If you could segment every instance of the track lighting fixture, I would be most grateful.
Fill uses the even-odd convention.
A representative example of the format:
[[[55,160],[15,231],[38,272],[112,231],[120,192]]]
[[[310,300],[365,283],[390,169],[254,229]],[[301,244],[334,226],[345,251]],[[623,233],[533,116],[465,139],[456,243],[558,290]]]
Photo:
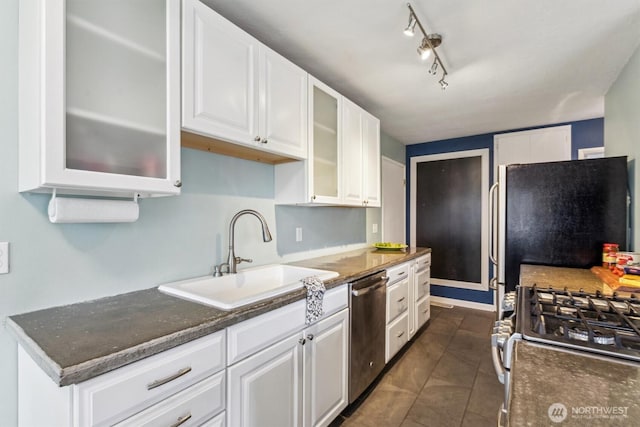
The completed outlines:
[[[428,34],[416,14],[410,3],[406,3],[409,10],[409,25],[405,28],[404,33],[409,36],[413,36],[415,32],[415,26],[417,25],[423,37],[417,51],[420,57],[423,61],[429,59],[433,54],[434,58],[433,63],[428,71],[430,75],[436,75],[438,71],[438,66],[442,71],[442,77],[439,82],[443,90],[447,88],[448,84],[445,80],[445,78],[448,74],[446,69],[439,56],[436,49],[442,42],[442,36],[438,34]]]

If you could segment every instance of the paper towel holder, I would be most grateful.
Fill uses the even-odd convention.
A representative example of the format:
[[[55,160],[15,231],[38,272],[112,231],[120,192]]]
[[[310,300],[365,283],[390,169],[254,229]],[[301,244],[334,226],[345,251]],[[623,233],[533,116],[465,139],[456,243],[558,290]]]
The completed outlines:
[[[52,223],[112,223],[135,222],[139,217],[139,207],[138,202],[139,194],[134,193],[132,201],[126,200],[102,199],[83,198],[65,197],[61,198],[57,197],[57,189],[54,188],[47,208],[49,219]]]

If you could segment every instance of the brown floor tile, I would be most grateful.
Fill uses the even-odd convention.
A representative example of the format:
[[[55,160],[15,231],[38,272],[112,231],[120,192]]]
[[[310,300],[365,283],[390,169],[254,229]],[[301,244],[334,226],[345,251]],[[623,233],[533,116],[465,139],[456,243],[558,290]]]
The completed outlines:
[[[460,325],[458,329],[474,332],[480,335],[489,337],[495,321],[495,314],[492,312],[486,312],[487,314],[483,312],[466,315]]]
[[[378,385],[355,412],[345,421],[344,426],[365,426],[378,427],[382,426],[395,427],[400,426],[406,415],[417,397],[417,394],[381,381]]]
[[[464,415],[462,422],[461,427],[495,427],[497,424],[497,411],[492,418],[486,418],[467,410]]]
[[[447,350],[440,359],[427,384],[432,380],[436,379],[446,384],[461,386],[471,388],[474,382],[476,376],[478,364],[463,359],[460,354],[453,353]]]
[[[501,406],[504,399],[504,386],[498,380],[495,374],[491,375],[479,372],[474,383],[468,405],[467,410],[489,419],[495,418],[498,411]]]
[[[428,427],[428,424],[425,424],[419,423],[413,420],[407,419],[405,419],[401,425],[400,427]]]
[[[476,333],[461,329],[458,329],[447,347],[447,352],[454,353],[461,359],[473,364],[477,367],[484,356],[491,353],[491,346],[490,337],[483,334]]]
[[[407,415],[407,419],[428,426],[459,426],[462,421],[465,409],[471,390],[470,388],[457,385],[453,385],[436,380],[430,379],[421,393],[418,397]]]
[[[419,345],[412,345],[406,352],[385,375],[381,382],[390,385],[409,391],[417,395],[422,389],[428,378],[440,359],[441,353],[433,353]]]

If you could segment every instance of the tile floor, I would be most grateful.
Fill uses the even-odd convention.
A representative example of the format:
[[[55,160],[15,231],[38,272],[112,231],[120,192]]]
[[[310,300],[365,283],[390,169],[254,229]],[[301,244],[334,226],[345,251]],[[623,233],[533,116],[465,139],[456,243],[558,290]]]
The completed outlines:
[[[427,326],[384,374],[370,394],[351,415],[337,420],[334,424],[344,427],[427,427],[450,426],[479,427],[496,425],[498,409],[503,399],[503,386],[498,381],[493,368],[490,350],[490,333],[494,319],[494,313],[456,307],[449,309],[432,305],[432,318]]]

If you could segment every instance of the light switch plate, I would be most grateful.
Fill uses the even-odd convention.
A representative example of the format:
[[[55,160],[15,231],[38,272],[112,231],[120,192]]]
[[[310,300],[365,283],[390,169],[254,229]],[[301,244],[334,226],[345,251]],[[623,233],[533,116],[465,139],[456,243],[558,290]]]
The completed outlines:
[[[296,242],[301,242],[302,240],[302,228],[300,227],[298,227],[295,229],[296,233]]]
[[[7,242],[0,242],[0,274],[5,274],[9,272],[9,243]]]
[[[373,224],[372,225],[372,233],[377,233],[378,231],[378,225],[379,224],[375,223]]]

